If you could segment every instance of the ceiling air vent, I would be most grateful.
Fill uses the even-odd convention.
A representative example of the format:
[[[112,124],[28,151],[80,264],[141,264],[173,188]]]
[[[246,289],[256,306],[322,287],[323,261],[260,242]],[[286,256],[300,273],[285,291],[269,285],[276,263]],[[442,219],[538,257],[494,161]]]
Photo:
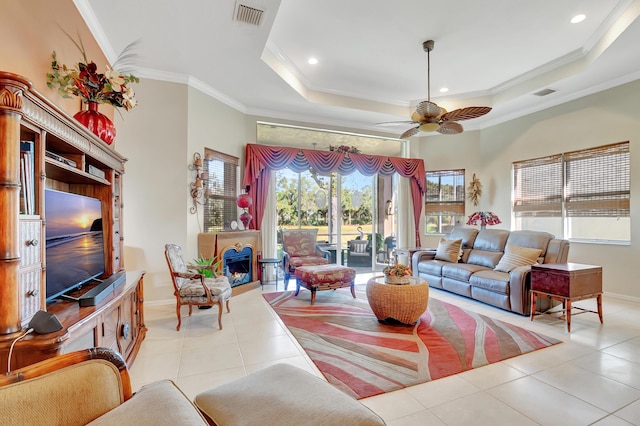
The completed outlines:
[[[533,95],[540,96],[545,96],[553,93],[557,91],[556,90],[547,88],[534,93],[533,94]]]
[[[261,22],[262,16],[265,11],[252,7],[240,3],[236,3],[236,7],[235,20],[241,22],[247,23],[252,25],[259,26]]]

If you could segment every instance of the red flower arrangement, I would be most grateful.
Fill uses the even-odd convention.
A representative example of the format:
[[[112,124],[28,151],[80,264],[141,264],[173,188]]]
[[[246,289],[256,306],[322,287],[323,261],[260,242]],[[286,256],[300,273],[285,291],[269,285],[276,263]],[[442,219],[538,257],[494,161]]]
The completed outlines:
[[[383,273],[386,275],[395,276],[411,276],[412,272],[411,268],[405,265],[401,264],[397,264],[394,266],[388,266],[383,269]]]

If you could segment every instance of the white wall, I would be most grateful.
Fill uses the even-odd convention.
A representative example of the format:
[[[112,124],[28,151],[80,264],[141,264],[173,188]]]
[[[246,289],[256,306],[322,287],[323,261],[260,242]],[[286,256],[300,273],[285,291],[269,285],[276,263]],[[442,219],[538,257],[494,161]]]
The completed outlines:
[[[128,158],[124,180],[123,208],[125,246],[124,261],[127,270],[146,270],[144,291],[146,301],[173,300],[173,290],[164,255],[164,244],[175,243],[182,247],[186,262],[197,257],[197,236],[202,225],[202,214],[200,209],[197,216],[188,212],[192,204],[189,187],[194,178],[194,172],[188,169],[195,151],[203,154],[206,147],[242,158],[244,154],[245,116],[210,97],[186,85],[143,79],[135,88],[140,105],[132,110],[124,113],[122,118],[116,115],[115,122],[118,133],[115,144],[116,149]]]
[[[172,298],[164,253],[164,243],[186,244],[186,230],[188,194],[185,188],[187,148],[186,142],[187,128],[187,86],[144,79],[135,88],[140,105],[120,116],[116,114],[115,121],[117,132],[114,148],[128,158],[125,168],[123,198],[123,233],[125,240],[124,262],[126,270],[146,270],[144,292],[147,300]]]
[[[227,106],[205,94],[193,88],[189,88],[187,153],[186,164],[193,161],[193,154],[197,152],[204,156],[204,147],[236,157],[242,161],[244,157],[245,133],[245,115]],[[187,218],[186,239],[183,249],[187,260],[197,258],[197,234],[202,232],[203,220],[202,210],[199,206],[197,215],[189,214]],[[194,172],[189,172],[187,176],[187,189],[194,178]]]
[[[467,183],[472,173],[476,173],[484,186],[480,205],[481,209],[494,211],[504,222],[494,228],[511,229],[511,162],[624,141],[630,141],[631,161],[631,244],[627,246],[571,243],[569,261],[603,266],[604,291],[613,294],[624,295],[640,299],[640,288],[635,281],[632,266],[640,256],[640,230],[637,225],[640,203],[640,154],[636,151],[640,136],[640,80],[631,83],[537,113],[473,133],[468,136],[464,133],[455,137],[443,136],[421,138],[418,147],[413,146],[425,160],[427,170],[447,168],[465,168]],[[476,211],[467,201],[467,212]],[[461,141],[455,139],[464,135]]]

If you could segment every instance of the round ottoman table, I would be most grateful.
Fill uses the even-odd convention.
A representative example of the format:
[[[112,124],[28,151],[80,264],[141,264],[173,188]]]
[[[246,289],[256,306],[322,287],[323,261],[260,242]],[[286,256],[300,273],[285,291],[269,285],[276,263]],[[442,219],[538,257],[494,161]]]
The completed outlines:
[[[417,277],[410,277],[410,283],[402,285],[386,284],[384,276],[377,276],[372,278],[367,282],[366,291],[369,304],[373,312],[380,322],[390,324],[398,323],[406,325],[412,325],[416,323],[420,317],[426,310],[428,305],[429,289],[427,282]]]

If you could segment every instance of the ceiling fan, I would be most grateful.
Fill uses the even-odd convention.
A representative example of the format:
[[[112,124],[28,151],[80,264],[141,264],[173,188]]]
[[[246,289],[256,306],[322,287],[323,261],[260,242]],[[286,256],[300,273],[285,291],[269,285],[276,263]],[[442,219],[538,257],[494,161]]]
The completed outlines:
[[[457,134],[462,132],[463,128],[458,121],[476,118],[484,115],[491,111],[492,107],[480,106],[466,107],[447,112],[445,109],[430,101],[430,53],[434,47],[434,40],[428,40],[423,43],[423,50],[427,52],[428,64],[428,99],[417,104],[416,111],[411,114],[411,121],[404,121],[379,124],[415,124],[415,127],[410,128],[401,135],[399,139],[406,139],[420,132],[438,132],[442,134]]]

